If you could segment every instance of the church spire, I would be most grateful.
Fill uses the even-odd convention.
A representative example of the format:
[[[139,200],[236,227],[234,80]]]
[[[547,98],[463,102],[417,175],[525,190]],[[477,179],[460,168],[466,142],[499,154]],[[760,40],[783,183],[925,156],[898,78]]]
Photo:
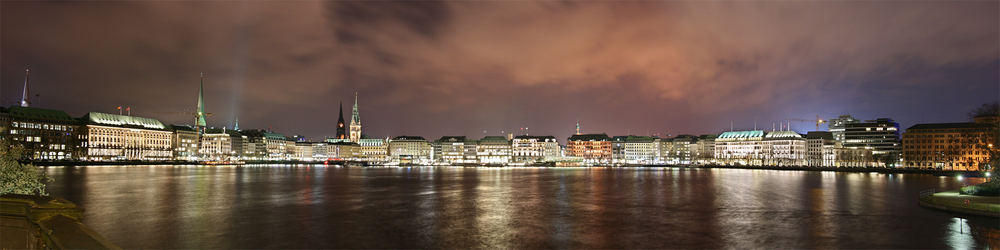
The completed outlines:
[[[579,135],[581,134],[580,130],[580,126],[579,119],[576,124],[576,134]]]
[[[339,107],[339,113],[338,120],[336,126],[336,139],[347,139],[346,124],[344,120],[343,111],[343,107],[342,102],[340,102]]]
[[[238,116],[237,116],[233,119],[235,120],[234,123],[234,130],[236,131],[240,131],[239,124]]]
[[[196,116],[195,125],[198,127],[203,128],[207,126],[206,119],[205,107],[203,94],[204,76],[203,71],[200,76],[201,77],[200,81],[200,85],[198,94],[198,98]]]
[[[350,124],[350,131],[349,140],[352,142],[358,142],[361,137],[361,129],[362,127],[359,114],[358,107],[358,94],[359,93],[355,92],[355,100],[352,112],[352,116]]]
[[[22,107],[30,107],[30,94],[29,85],[30,67],[26,66],[25,71],[25,77],[23,90],[22,97],[20,105]]]

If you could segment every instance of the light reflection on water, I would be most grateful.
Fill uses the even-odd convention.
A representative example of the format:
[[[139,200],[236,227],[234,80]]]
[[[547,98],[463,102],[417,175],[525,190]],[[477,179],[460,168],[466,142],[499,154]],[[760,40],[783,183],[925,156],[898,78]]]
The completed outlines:
[[[979,178],[940,177],[928,175],[723,169],[635,168],[475,168],[447,167],[363,168],[300,165],[296,166],[168,166],[50,167],[46,170],[56,181],[49,185],[50,194],[67,198],[85,208],[85,223],[124,248],[751,248],[755,247],[798,248],[985,248],[999,246],[1000,224],[994,219],[975,217],[959,218],[952,214],[918,207],[915,199],[920,190],[933,188],[944,191],[983,181]]]

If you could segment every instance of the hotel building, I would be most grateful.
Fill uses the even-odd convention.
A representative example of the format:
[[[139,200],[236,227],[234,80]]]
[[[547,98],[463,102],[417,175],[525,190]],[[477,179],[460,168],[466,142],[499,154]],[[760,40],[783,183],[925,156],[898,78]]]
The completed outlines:
[[[429,142],[421,136],[398,136],[389,141],[388,145],[389,153],[391,160],[400,164],[427,164],[431,162],[432,156],[432,148]]]
[[[511,147],[513,159],[513,162],[530,164],[531,163],[541,162],[554,159],[560,157],[560,146],[556,138],[552,136],[537,136],[521,135],[519,136],[515,136],[511,141]]]
[[[511,145],[507,138],[500,136],[486,136],[479,140],[476,146],[478,163],[483,164],[508,164],[511,160]]]
[[[81,128],[79,134],[81,143],[79,153],[81,160],[94,161],[105,161],[128,160],[139,161],[168,160],[173,157],[173,132],[167,129],[165,125],[156,119],[140,117],[119,115],[95,112],[90,112],[81,119],[86,123]]]
[[[657,142],[658,138],[647,136],[626,136],[624,144],[624,163],[629,164],[653,164],[657,160],[658,150]]]
[[[612,145],[611,138],[602,132],[601,134],[575,134],[568,138],[566,149],[566,155],[573,157],[583,157],[583,164],[591,165],[596,164],[610,164],[612,159]]]

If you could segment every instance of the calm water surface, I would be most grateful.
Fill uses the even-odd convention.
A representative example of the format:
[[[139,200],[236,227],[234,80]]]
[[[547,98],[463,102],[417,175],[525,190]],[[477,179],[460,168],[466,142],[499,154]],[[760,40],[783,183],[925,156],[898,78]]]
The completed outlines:
[[[764,248],[987,248],[1000,246],[1000,221],[989,218],[962,216],[919,207],[915,200],[921,190],[935,188],[939,190],[955,189],[981,179],[912,174],[848,173],[726,169],[627,168],[475,168],[441,167],[405,168],[347,168],[316,166],[129,166],[91,167],[47,167],[48,174],[56,180],[47,187],[52,195],[66,198],[85,208],[85,223],[123,248]]]

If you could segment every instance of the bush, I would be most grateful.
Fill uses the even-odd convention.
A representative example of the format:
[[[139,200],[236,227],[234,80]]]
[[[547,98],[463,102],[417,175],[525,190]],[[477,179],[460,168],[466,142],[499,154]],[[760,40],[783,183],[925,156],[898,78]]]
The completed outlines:
[[[46,174],[33,165],[19,163],[18,160],[21,156],[22,151],[20,147],[10,147],[8,143],[4,142],[0,142],[0,195],[11,194],[36,195],[48,195],[45,189],[47,178]]]
[[[962,194],[968,195],[985,196],[1000,196],[1000,183],[996,182],[988,182],[977,185],[962,187],[959,192]]]

